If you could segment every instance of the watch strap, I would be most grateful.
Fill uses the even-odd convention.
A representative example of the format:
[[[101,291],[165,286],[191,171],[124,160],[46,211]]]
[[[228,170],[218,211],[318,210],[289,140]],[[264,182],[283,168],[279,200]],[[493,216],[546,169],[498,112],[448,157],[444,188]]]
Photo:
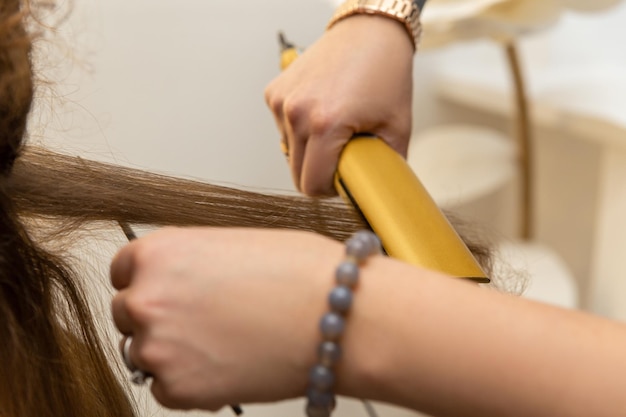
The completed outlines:
[[[420,12],[417,1],[409,0],[347,0],[336,9],[336,11],[327,26],[328,30],[338,22],[352,15],[361,14],[382,15],[396,20],[404,24],[408,34],[415,49],[417,49],[421,35]]]

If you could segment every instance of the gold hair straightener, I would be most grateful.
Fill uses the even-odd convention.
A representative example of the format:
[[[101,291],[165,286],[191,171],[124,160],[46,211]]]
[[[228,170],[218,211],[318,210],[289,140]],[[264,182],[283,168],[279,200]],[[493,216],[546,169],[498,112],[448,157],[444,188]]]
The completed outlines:
[[[359,212],[371,228],[379,237],[386,252],[390,256],[417,266],[439,271],[451,276],[469,279],[486,284],[489,280],[465,244],[448,221],[404,159],[379,138],[365,134],[354,135],[341,153],[335,178],[336,191]],[[283,35],[279,34],[281,49],[281,69],[285,69],[298,55],[298,51],[294,45],[286,41]]]

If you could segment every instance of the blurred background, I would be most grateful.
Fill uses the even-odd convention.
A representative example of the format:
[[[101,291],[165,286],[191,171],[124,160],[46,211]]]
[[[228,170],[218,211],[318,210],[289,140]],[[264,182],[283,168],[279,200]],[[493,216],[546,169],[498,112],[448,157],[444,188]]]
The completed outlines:
[[[414,123],[410,163],[441,206],[461,214],[496,242],[504,265],[528,271],[530,281],[527,296],[571,308],[580,308],[620,320],[626,319],[626,281],[620,262],[626,255],[626,62],[622,41],[626,38],[626,5],[622,3],[588,13],[567,9],[567,2],[547,1],[522,18],[518,7],[505,8],[507,0],[434,0],[426,6],[424,46],[415,57]],[[284,31],[290,40],[305,48],[322,34],[335,5],[325,0],[273,0],[242,2],[223,0],[107,0],[79,0],[62,6],[52,19],[63,20],[48,38],[40,41],[38,57],[45,82],[38,92],[39,101],[31,125],[31,140],[72,154],[146,169],[254,189],[294,192],[289,172],[279,148],[279,136],[263,98],[264,86],[278,74],[278,30]],[[276,405],[247,407],[246,414],[252,417],[303,412],[300,401]],[[523,232],[524,212],[524,169],[531,171],[530,232]],[[112,253],[124,242],[122,237],[105,247],[100,241],[95,248],[106,281],[106,265]],[[524,86],[516,91],[510,53],[513,46]],[[364,413],[355,402],[341,400],[338,415]],[[528,110],[530,134],[520,138],[520,108]],[[520,140],[530,143],[529,164],[520,166]],[[146,415],[167,415],[145,395]],[[379,404],[378,411],[383,416],[413,414]],[[102,317],[107,321],[107,297],[103,298]]]

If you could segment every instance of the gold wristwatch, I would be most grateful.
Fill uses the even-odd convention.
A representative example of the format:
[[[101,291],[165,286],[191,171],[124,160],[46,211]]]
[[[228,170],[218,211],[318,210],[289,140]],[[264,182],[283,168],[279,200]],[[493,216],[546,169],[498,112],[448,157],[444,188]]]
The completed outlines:
[[[328,30],[335,24],[345,18],[357,14],[369,14],[385,16],[396,20],[404,24],[413,44],[414,48],[417,49],[421,35],[420,15],[421,11],[414,0],[347,0],[336,9],[336,11],[327,26]]]

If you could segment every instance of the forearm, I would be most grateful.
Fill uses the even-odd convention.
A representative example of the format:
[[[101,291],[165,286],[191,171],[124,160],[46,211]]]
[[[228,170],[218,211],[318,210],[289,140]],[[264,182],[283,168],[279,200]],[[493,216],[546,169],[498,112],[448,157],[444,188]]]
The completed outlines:
[[[392,261],[379,259],[365,267],[343,344],[346,352],[338,375],[342,394],[394,403],[441,416],[474,416],[495,415],[518,416],[610,416],[626,414],[626,398],[623,394],[626,378],[626,332],[623,325],[577,312],[558,309],[477,287],[472,284],[421,272]]]

